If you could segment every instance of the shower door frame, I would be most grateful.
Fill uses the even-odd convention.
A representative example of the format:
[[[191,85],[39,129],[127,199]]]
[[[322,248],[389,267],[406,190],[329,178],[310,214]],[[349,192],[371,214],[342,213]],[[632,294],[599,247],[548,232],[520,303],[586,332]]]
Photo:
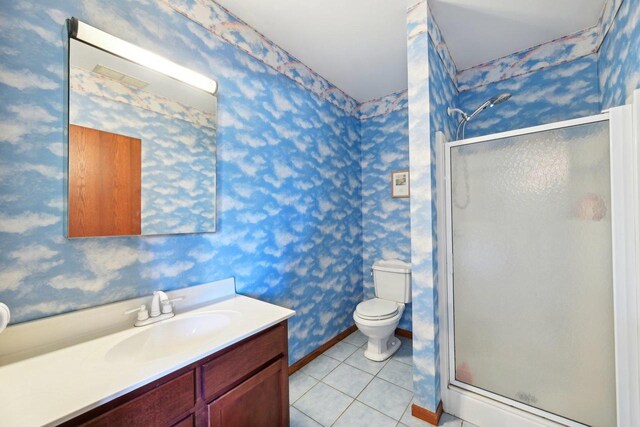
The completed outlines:
[[[638,213],[640,209],[638,166],[640,159],[640,91],[638,91],[634,114],[631,106],[617,107],[598,115],[446,143],[440,131],[436,138],[436,158],[438,222],[438,262],[441,267],[438,272],[440,308],[441,391],[445,411],[481,425],[554,426],[561,425],[580,427],[585,425],[462,382],[455,380],[455,347],[453,323],[453,276],[451,185],[450,151],[454,147],[485,142],[517,136],[605,121],[609,122],[610,169],[611,177],[612,253],[615,353],[617,426],[621,427],[631,425],[640,425],[640,385],[638,344],[640,340],[638,322],[640,315],[640,300],[637,293],[638,251],[636,247],[640,241],[636,231],[640,225]]]

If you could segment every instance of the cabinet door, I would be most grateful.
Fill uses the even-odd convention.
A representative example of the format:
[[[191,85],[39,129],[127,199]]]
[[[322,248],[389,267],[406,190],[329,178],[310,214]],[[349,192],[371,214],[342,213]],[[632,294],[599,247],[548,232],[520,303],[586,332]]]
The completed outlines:
[[[214,427],[261,427],[288,426],[289,422],[288,401],[288,379],[286,373],[286,359],[282,358],[212,402],[208,405],[209,417],[209,426]]]

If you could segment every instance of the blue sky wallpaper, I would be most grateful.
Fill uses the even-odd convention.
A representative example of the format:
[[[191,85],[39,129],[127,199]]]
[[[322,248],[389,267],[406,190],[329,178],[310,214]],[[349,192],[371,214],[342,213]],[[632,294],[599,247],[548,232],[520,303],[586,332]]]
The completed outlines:
[[[409,169],[408,125],[407,109],[403,109],[363,120],[361,125],[362,143],[362,198],[364,299],[371,298],[375,295],[371,267],[379,259],[400,259],[406,262],[411,260],[411,248],[409,198],[391,198],[391,172],[398,170]],[[411,330],[411,304],[405,310],[399,326],[401,328]]]
[[[4,55],[0,70],[1,115],[0,150],[0,241],[4,249],[0,254],[0,299],[11,307],[14,323],[151,293],[156,289],[171,289],[236,276],[238,292],[296,309],[297,314],[290,322],[290,355],[293,362],[352,324],[352,311],[362,297],[362,254],[360,120],[224,41],[162,3],[91,0],[86,2],[28,1],[1,5],[0,48]],[[195,235],[66,240],[63,227],[65,211],[64,78],[64,20],[72,15],[219,81],[217,149],[218,172],[217,195],[218,233]]]
[[[595,26],[525,50],[464,70],[455,70],[455,84],[459,92],[454,104],[468,113],[472,112],[487,99],[503,92],[510,92],[514,96],[506,103],[485,111],[466,126],[466,137],[473,137],[592,115],[614,106],[623,105],[634,90],[640,87],[640,20],[640,4],[633,0],[609,0],[603,11],[603,15]],[[452,67],[446,44],[433,18],[429,30],[431,37],[436,39],[435,48],[450,76]],[[446,92],[436,89],[436,97],[444,97]],[[440,113],[437,108],[434,114],[438,117]]]
[[[600,40],[600,31],[596,25],[542,44],[534,46],[465,70],[460,70],[457,74],[457,82],[459,90],[463,91],[484,85],[488,82],[494,82],[508,79],[542,70],[554,65],[572,61],[596,53]]]
[[[606,109],[614,106],[623,105],[634,90],[640,88],[640,2],[636,0],[624,0],[606,37],[600,49],[598,58],[599,78],[599,84],[602,108]]]
[[[447,141],[451,141],[455,139],[455,133],[459,117],[458,115],[450,116],[446,110],[450,107],[455,107],[458,103],[458,91],[455,83],[447,72],[444,62],[435,47],[431,38],[429,38],[429,85],[430,107],[429,106],[430,119],[431,144],[435,144],[435,135],[438,130],[444,133]]]
[[[434,412],[440,399],[439,386],[439,356],[436,277],[437,267],[435,260],[433,229],[435,222],[433,206],[433,152],[431,146],[430,78],[428,20],[428,6],[426,0],[421,0],[407,10],[409,120],[409,157],[411,173],[411,204],[410,208],[411,222],[412,292],[413,340],[413,383],[416,404]]]
[[[597,59],[595,54],[572,61],[564,63],[530,73],[491,83],[461,92],[458,98],[458,106],[469,114],[486,100],[503,92],[512,93],[512,98],[506,102],[487,109],[467,124],[465,134],[467,138],[522,128],[592,115],[600,113],[600,101],[598,87]]]

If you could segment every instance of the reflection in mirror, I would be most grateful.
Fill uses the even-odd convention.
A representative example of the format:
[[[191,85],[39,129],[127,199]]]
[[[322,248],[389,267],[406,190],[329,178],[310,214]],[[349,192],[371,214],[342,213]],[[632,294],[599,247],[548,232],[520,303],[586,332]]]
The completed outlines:
[[[68,237],[194,233],[215,232],[216,214],[216,97],[208,92],[78,40],[71,38],[69,42],[69,144]]]

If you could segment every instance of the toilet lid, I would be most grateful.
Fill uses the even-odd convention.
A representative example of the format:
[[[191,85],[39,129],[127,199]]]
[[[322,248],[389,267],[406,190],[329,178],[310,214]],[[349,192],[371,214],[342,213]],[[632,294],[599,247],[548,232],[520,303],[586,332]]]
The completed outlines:
[[[363,318],[381,320],[395,316],[398,311],[398,306],[395,302],[378,298],[374,298],[357,304],[356,313]]]

